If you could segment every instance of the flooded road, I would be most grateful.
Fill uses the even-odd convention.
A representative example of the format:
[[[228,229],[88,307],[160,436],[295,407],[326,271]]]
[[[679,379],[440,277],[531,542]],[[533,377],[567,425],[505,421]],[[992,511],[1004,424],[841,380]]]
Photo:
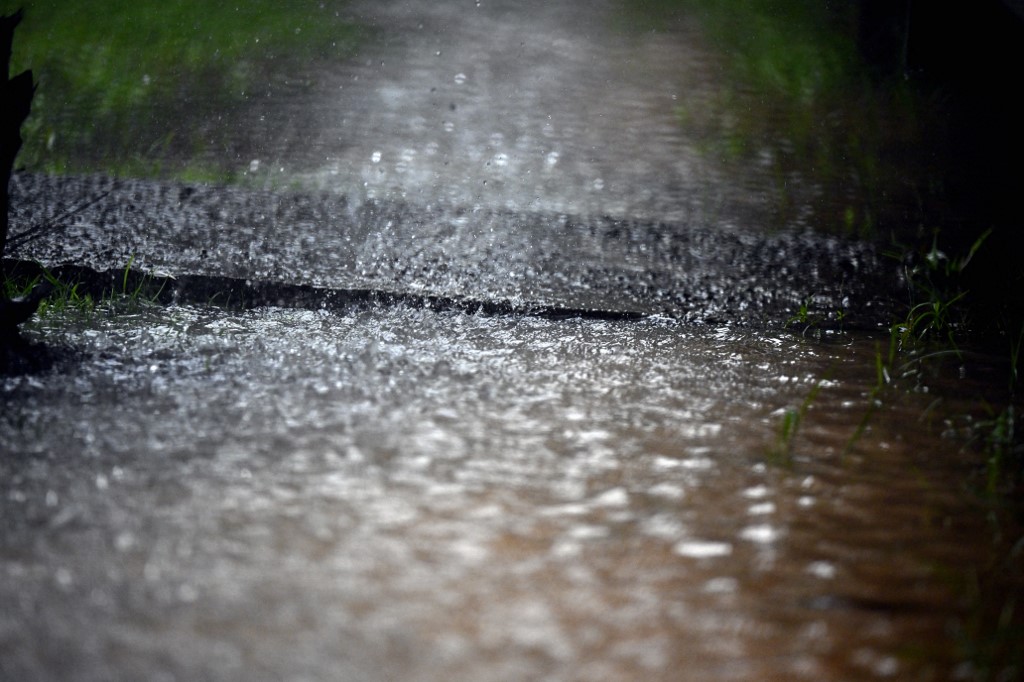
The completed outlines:
[[[86,330],[38,329],[87,355],[52,375],[6,379],[2,437],[3,678],[10,679],[312,679],[409,680],[946,679],[956,662],[948,631],[960,614],[952,593],[957,575],[981,560],[987,544],[984,516],[957,485],[971,465],[919,419],[930,396],[904,397],[873,420],[870,432],[844,452],[867,405],[873,378],[862,340],[827,345],[783,334],[693,328],[670,321],[619,322],[551,321],[394,308],[342,315],[266,308],[231,316],[213,308],[169,308],[95,319]],[[771,464],[782,410],[798,404],[827,375],[787,467]]]
[[[800,226],[768,233],[757,219],[766,201],[751,178],[724,178],[674,124],[674,98],[698,97],[715,70],[687,36],[622,30],[616,4],[464,2],[373,2],[350,9],[381,34],[357,59],[259,103],[227,163],[252,174],[245,188],[21,174],[14,183],[14,232],[108,192],[14,255],[107,271],[132,266],[159,275],[400,293],[509,304],[500,310],[571,307],[573,315],[479,314],[470,306],[307,306],[283,296],[273,307],[230,308],[230,289],[201,304],[102,303],[91,315],[59,314],[26,325],[25,338],[60,349],[52,370],[0,378],[0,678],[44,680],[755,680],[970,679],[965,582],[986,568],[995,530],[969,484],[980,458],[949,433],[982,400],[999,401],[986,361],[953,361],[879,397],[877,360],[888,348],[887,324],[899,272],[873,246],[816,235]],[[809,334],[783,328],[806,304]],[[784,433],[785,413],[802,410],[800,429]]]

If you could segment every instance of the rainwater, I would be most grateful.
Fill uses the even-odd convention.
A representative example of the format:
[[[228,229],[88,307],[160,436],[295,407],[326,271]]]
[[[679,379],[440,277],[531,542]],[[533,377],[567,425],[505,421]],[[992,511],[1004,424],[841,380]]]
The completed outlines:
[[[59,315],[29,324],[25,336],[63,351],[51,371],[2,378],[0,407],[0,678],[44,680],[770,680],[952,679],[971,675],[964,645],[973,613],[964,586],[988,560],[994,528],[971,486],[979,457],[953,434],[984,399],[998,400],[989,359],[972,356],[917,366],[916,377],[890,385],[877,369],[889,346],[885,299],[894,274],[872,246],[819,237],[796,225],[782,233],[767,233],[757,219],[767,199],[749,179],[725,178],[674,125],[673,101],[699,97],[714,67],[688,39],[618,31],[612,3],[372,2],[350,10],[386,35],[352,62],[315,74],[316,86],[253,105],[235,157],[216,160],[254,175],[245,189],[92,178],[20,177],[21,226],[109,189],[108,200],[80,211],[63,229],[80,240],[35,244],[21,256],[115,270],[130,259],[153,272],[375,290],[635,314],[632,319],[496,314],[405,304],[326,310],[281,304],[242,310],[215,304],[102,304],[90,316]],[[833,316],[807,334],[783,323],[805,299]]]

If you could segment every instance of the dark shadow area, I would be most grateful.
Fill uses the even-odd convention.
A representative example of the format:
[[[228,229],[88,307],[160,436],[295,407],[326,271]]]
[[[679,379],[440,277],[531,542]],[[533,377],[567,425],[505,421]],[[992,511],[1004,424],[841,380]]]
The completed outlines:
[[[16,329],[0,330],[0,377],[11,376],[22,376],[42,373],[50,370],[63,361],[68,361],[70,356],[73,352],[68,349],[57,348],[52,345],[26,340]]]
[[[344,314],[360,309],[401,305],[416,309],[463,312],[468,314],[525,316],[546,319],[579,319],[613,321],[641,320],[649,316],[641,312],[624,310],[579,308],[528,302],[432,295],[382,289],[331,288],[211,275],[152,276],[139,271],[111,270],[99,271],[82,266],[64,265],[47,271],[28,261],[8,261],[4,264],[14,276],[40,280],[46,275],[63,282],[75,282],[77,293],[101,300],[130,291],[136,299],[163,304],[187,304],[214,305],[229,310],[245,310],[267,306],[329,311]]]
[[[1024,317],[1020,292],[1024,282],[1021,254],[1021,189],[1024,185],[1024,136],[1020,127],[1024,117],[1024,104],[1019,94],[1024,58],[1024,21],[1016,4],[991,0],[969,3],[886,2],[882,0],[863,0],[861,7],[860,45],[874,75],[881,82],[905,79],[918,95],[924,146],[929,170],[921,190],[922,238],[937,230],[939,247],[951,257],[964,255],[985,230],[994,230],[978,253],[975,263],[963,272],[963,286],[969,291],[975,324],[980,330],[1015,333]]]
[[[9,16],[0,16],[0,257],[4,252],[8,235],[9,184],[15,160],[22,145],[21,128],[30,111],[34,90],[32,71],[25,71],[13,77],[9,77],[9,69],[14,32],[22,17],[21,11]]]

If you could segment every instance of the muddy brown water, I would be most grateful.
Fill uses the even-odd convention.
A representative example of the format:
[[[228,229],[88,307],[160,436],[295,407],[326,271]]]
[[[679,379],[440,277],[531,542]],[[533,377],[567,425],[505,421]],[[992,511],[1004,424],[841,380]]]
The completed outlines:
[[[869,339],[822,343],[794,335],[693,327],[667,320],[632,322],[557,321],[435,312],[399,307],[346,314],[265,308],[232,315],[202,307],[156,308],[96,317],[80,330],[67,323],[40,323],[32,332],[76,347],[87,359],[50,374],[5,379],[2,439],[3,675],[9,679],[579,679],[946,679],[960,666],[951,632],[966,614],[956,598],[959,578],[984,560],[990,541],[984,513],[962,487],[973,461],[924,418],[931,394],[891,395],[862,438],[850,443],[873,386]],[[791,466],[774,461],[782,410],[798,405],[824,379],[793,445]]]
[[[14,255],[113,271],[127,264],[157,276],[313,287],[403,293],[378,305],[309,305],[288,296],[254,308],[223,307],[191,296],[165,305],[103,302],[93,314],[61,313],[26,325],[25,338],[58,349],[52,369],[0,379],[0,678],[41,680],[826,680],[971,678],[969,627],[977,606],[965,587],[988,566],[997,529],[974,489],[982,459],[963,439],[964,416],[1001,402],[998,362],[974,354],[910,365],[879,394],[875,360],[889,348],[885,325],[899,273],[873,246],[816,235],[799,226],[767,233],[756,220],[766,203],[749,179],[724,178],[673,125],[672,98],[698,96],[714,69],[686,36],[621,32],[611,2],[582,13],[573,3],[374,3],[352,9],[387,36],[295,97],[257,102],[233,163],[255,176],[247,189],[22,174],[15,180],[15,232],[109,190],[108,195]],[[628,319],[526,314],[533,305],[631,314]],[[467,306],[423,306],[430,297],[502,302],[490,316]],[[806,301],[820,324],[806,335],[783,324]],[[807,410],[788,447],[781,439],[785,412]]]

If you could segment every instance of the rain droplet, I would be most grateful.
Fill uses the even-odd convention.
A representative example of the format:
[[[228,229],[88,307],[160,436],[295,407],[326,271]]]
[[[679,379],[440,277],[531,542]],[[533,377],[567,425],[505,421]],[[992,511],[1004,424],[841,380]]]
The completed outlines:
[[[677,543],[674,547],[674,552],[679,555],[690,558],[710,558],[726,556],[732,553],[732,545],[726,542],[722,542],[695,540],[688,540]]]
[[[716,594],[726,594],[735,593],[738,588],[738,582],[736,579],[727,577],[718,577],[710,579],[704,586],[703,591],[707,593]]]
[[[777,540],[780,534],[778,530],[769,525],[758,525],[745,528],[740,534],[743,539],[760,544],[768,544]]]
[[[612,506],[619,507],[628,505],[629,501],[629,497],[627,491],[623,488],[619,487],[610,489],[599,495],[594,500],[594,504],[601,506]]]
[[[758,485],[745,489],[743,492],[743,496],[749,499],[761,499],[767,496],[770,490],[764,485]]]
[[[135,544],[135,538],[133,534],[127,531],[119,533],[115,539],[115,546],[118,551],[124,552],[130,550]]]
[[[808,565],[807,572],[821,579],[831,579],[835,577],[836,573],[836,567],[828,561],[814,561]]]
[[[180,601],[187,603],[195,602],[198,598],[198,590],[193,586],[185,582],[184,584],[180,585],[177,591],[177,595]]]
[[[72,573],[67,568],[61,567],[56,570],[55,575],[56,581],[60,587],[65,588],[69,587],[71,585],[73,578]]]

